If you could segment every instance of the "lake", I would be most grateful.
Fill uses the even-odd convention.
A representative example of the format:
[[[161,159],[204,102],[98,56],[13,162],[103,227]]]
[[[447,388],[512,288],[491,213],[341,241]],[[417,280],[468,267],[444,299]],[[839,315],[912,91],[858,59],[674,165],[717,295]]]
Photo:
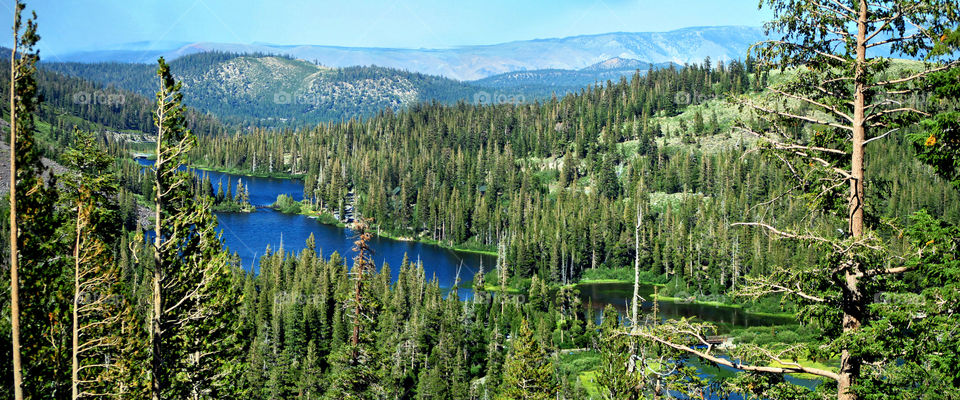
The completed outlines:
[[[753,314],[736,307],[725,307],[679,301],[658,301],[658,319],[662,320],[670,318],[675,319],[683,317],[688,318],[694,317],[717,324],[721,334],[733,327],[747,327],[792,324],[797,322],[791,317]],[[633,297],[633,285],[626,283],[587,283],[576,286],[580,293],[580,298],[585,307],[590,306],[595,316],[599,316],[603,308],[608,304],[613,305],[621,315],[628,315],[628,302]],[[652,301],[654,290],[653,285],[641,285],[639,293],[644,300],[641,304],[641,311],[646,318],[652,318],[654,301]]]
[[[287,252],[298,253],[305,248],[308,237],[312,234],[315,238],[317,251],[327,258],[335,251],[350,261],[353,257],[353,232],[347,229],[321,223],[315,219],[302,215],[284,214],[271,209],[259,209],[251,213],[216,213],[223,241],[231,253],[237,253],[245,269],[256,271],[259,263],[259,258],[264,255],[268,246],[274,251],[282,247]],[[471,280],[481,267],[490,270],[496,266],[496,257],[476,253],[458,252],[433,245],[375,237],[370,244],[374,251],[373,258],[379,268],[385,262],[390,264],[394,279],[398,276],[401,262],[406,255],[411,261],[422,260],[428,278],[435,277],[443,288],[453,287],[459,269],[461,280]],[[242,176],[212,171],[195,170],[196,174],[208,176],[215,190],[222,181],[225,192],[227,187],[235,188],[239,179],[249,188],[251,204],[260,206],[274,203],[278,195],[286,194],[299,201],[303,199],[303,184],[299,180]],[[137,159],[141,165],[152,166],[152,160]]]
[[[270,209],[259,209],[251,213],[217,213],[218,224],[225,245],[238,255],[244,268],[256,271],[260,257],[264,255],[268,246],[274,251],[282,246],[285,252],[298,253],[304,249],[307,238],[312,234],[315,238],[317,251],[326,257],[335,252],[352,261],[353,233],[348,229],[321,223],[307,216],[286,214]],[[436,278],[442,288],[449,289],[454,285],[458,272],[462,281],[471,280],[481,267],[487,272],[496,266],[496,260],[493,256],[454,251],[434,245],[375,237],[370,245],[374,250],[374,259],[378,266],[389,263],[394,280],[398,276],[400,264],[406,255],[412,261],[421,260],[428,278]],[[662,301],[658,304],[660,318],[696,317],[726,327],[750,327],[794,323],[790,318],[761,316],[744,312],[743,309]],[[238,179],[248,186],[251,203],[257,205],[271,205],[281,193],[300,201],[303,197],[303,186],[300,180],[243,176],[212,171],[196,170],[198,174],[208,176],[215,189],[222,182],[225,192],[227,187],[235,188]],[[611,304],[622,313],[626,311],[626,303],[632,296],[632,284],[584,284],[578,286],[583,306],[590,305],[598,319],[605,305]],[[653,286],[644,285],[640,294],[649,301],[643,303],[644,312],[651,313]],[[458,294],[462,299],[472,297],[470,289],[459,289]],[[142,166],[152,166],[152,160],[137,159]]]

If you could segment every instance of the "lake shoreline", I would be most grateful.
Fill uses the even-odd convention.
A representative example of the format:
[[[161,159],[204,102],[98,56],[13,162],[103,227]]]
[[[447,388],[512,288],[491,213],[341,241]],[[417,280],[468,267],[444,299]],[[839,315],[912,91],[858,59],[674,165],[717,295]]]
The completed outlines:
[[[388,231],[379,229],[374,230],[372,226],[370,232],[375,237],[388,239],[400,242],[405,242],[418,243],[435,246],[460,253],[473,254],[497,257],[498,255],[496,251],[468,248],[460,246],[446,244],[440,241],[429,239],[397,235],[393,234]],[[286,214],[295,215],[303,215],[309,218],[314,219],[319,223],[334,226],[341,228],[349,229],[348,225],[335,219],[331,214],[317,211],[305,206],[301,200],[299,211],[295,213],[291,212],[287,212],[274,205],[271,208],[276,211]]]
[[[795,318],[795,314],[788,312],[775,312],[753,311],[741,304],[730,303],[718,301],[707,301],[670,296],[657,295],[651,294],[649,299],[644,299],[650,301],[667,302],[675,304],[686,304],[740,310],[748,314],[760,317],[783,318]],[[633,285],[635,282],[622,279],[586,279],[575,283],[562,286],[568,288],[579,288],[587,286],[622,285]],[[641,285],[660,287],[665,287],[665,284],[645,281],[640,281]]]
[[[289,180],[301,180],[304,175],[295,175],[284,173],[253,173],[231,169],[210,167],[202,164],[190,164],[188,168],[204,171],[215,172],[239,176],[262,178],[282,179]]]

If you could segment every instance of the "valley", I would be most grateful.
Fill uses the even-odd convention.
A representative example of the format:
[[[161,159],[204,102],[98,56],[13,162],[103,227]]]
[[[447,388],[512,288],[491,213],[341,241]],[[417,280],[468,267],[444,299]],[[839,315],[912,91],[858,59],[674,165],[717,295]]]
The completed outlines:
[[[960,395],[960,145],[960,3],[944,2],[764,0],[755,14],[739,5],[680,0],[676,4],[540,2],[445,5],[422,2],[317,4],[196,3],[176,15],[177,1],[134,7],[110,0],[93,5],[37,3],[38,13],[14,0],[12,40],[0,53],[4,143],[0,147],[0,270],[11,277],[0,286],[0,400],[104,398],[159,399],[744,400],[951,399]],[[87,26],[64,35],[76,18]]]

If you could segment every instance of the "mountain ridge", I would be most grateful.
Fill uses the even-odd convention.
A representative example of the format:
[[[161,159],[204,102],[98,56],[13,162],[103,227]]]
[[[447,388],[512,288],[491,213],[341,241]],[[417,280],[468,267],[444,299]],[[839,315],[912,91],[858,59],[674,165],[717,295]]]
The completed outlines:
[[[709,56],[717,62],[745,58],[749,46],[765,37],[761,28],[744,26],[716,26],[712,27],[692,27],[663,32],[617,32],[583,35],[560,38],[544,38],[483,45],[473,45],[434,49],[423,49],[313,45],[287,45],[196,42],[172,50],[151,52],[137,49],[123,49],[73,53],[55,56],[58,60],[84,62],[118,61],[125,62],[151,62],[160,56],[172,59],[200,52],[218,51],[236,53],[268,53],[285,55],[305,60],[316,61],[329,67],[367,66],[374,65],[445,77],[463,81],[472,81],[510,72],[552,69],[577,70],[617,57],[658,64],[668,62],[679,64],[698,62]]]
[[[231,54],[211,52],[187,56],[171,61],[171,68],[176,78],[183,83],[186,104],[232,122],[268,126],[299,125],[371,115],[386,109],[398,110],[420,102],[431,101],[450,103],[471,98],[477,89],[472,86],[445,78],[378,67],[331,68],[284,56]],[[52,71],[127,90],[150,98],[156,89],[155,66],[147,64],[113,63],[45,63],[44,67]]]
[[[601,71],[616,70],[635,69],[633,70],[642,69],[646,69],[651,65],[640,60],[623,58],[621,57],[614,57],[597,63],[581,69],[580,71]]]

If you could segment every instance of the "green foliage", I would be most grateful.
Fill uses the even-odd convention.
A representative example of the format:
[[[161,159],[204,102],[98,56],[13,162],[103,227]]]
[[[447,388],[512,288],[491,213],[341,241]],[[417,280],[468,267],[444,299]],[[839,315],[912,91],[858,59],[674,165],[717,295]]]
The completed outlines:
[[[181,103],[180,83],[174,81],[168,66],[161,57],[157,71],[161,89],[157,94],[157,110],[154,121],[158,132],[154,201],[158,210],[155,223],[153,264],[149,267],[153,275],[151,333],[151,374],[153,395],[163,397],[187,397],[192,393],[221,398],[234,397],[237,389],[233,382],[234,364],[238,355],[236,305],[238,301],[227,254],[222,250],[215,219],[210,209],[212,201],[209,197],[196,197],[192,189],[193,175],[188,171],[182,170],[185,154],[196,140],[185,124],[185,110]]]
[[[610,199],[619,197],[621,188],[612,160],[609,157],[604,159],[603,163],[599,168],[599,177],[596,182],[596,188],[601,195]]]
[[[525,318],[521,323],[517,336],[512,340],[511,349],[506,361],[502,386],[499,398],[512,400],[529,399],[555,399],[558,388],[555,366],[530,328],[528,322]]]
[[[112,155],[117,156],[118,147],[124,143],[140,152],[153,151],[147,142],[153,140],[148,133],[153,130],[152,106],[156,83],[152,78],[155,71],[150,65],[138,64],[146,73],[144,77],[149,80],[149,89],[139,93],[120,89],[108,82],[97,83],[54,71],[51,67],[58,64],[45,62],[39,65],[35,75],[38,90],[43,96],[43,103],[34,114],[39,118],[38,128],[46,145],[42,149],[43,154],[53,160],[73,143],[74,126],[86,131],[99,132],[98,138],[107,144]],[[187,122],[194,131],[203,134],[217,134],[226,132],[226,128],[212,115],[190,109],[185,111],[188,117]],[[0,68],[0,92],[9,93],[10,68]],[[9,51],[0,53],[0,62],[9,66]],[[128,149],[123,149],[125,157],[129,155]]]
[[[957,300],[958,196],[911,159],[914,150],[902,139],[872,142],[868,150],[870,191],[890,193],[867,206],[874,224],[912,222],[904,232],[879,228],[867,244],[883,243],[891,257],[865,250],[856,257],[871,265],[886,261],[911,268],[903,279],[870,275],[868,322],[858,334],[840,335],[837,294],[819,268],[837,266],[839,260],[816,246],[776,241],[761,232],[729,229],[730,222],[771,218],[784,225],[833,234],[838,220],[824,212],[843,208],[843,192],[796,196],[765,211],[753,206],[790,190],[789,166],[731,148],[714,152],[657,143],[665,127],[678,141],[699,142],[703,135],[717,135],[730,110],[675,104],[676,94],[690,90],[742,96],[763,83],[750,62],[670,68],[538,104],[484,107],[423,104],[401,112],[385,111],[369,118],[285,132],[253,130],[247,135],[209,135],[184,157],[194,138],[185,128],[189,121],[197,132],[223,133],[220,124],[205,123],[180,105],[179,87],[161,62],[162,88],[161,148],[155,173],[125,161],[116,166],[123,187],[116,206],[106,186],[91,213],[101,223],[117,268],[103,270],[121,276],[123,342],[109,354],[119,361],[103,386],[125,387],[127,398],[144,398],[148,362],[163,356],[154,377],[165,382],[164,397],[251,398],[580,398],[585,395],[576,374],[594,374],[608,397],[625,398],[668,390],[695,398],[715,389],[696,369],[705,368],[678,350],[625,337],[614,311],[606,311],[602,336],[574,290],[548,285],[586,279],[633,280],[632,261],[639,255],[642,280],[669,284],[660,294],[725,293],[757,278],[772,277],[829,299],[826,305],[772,296],[759,304],[769,310],[798,301],[803,327],[751,328],[738,333],[745,354],[759,346],[775,349],[824,364],[846,348],[867,362],[857,388],[864,398],[949,398],[957,395]],[[233,210],[249,203],[242,184],[215,193],[208,181],[178,171],[187,161],[236,171],[304,176],[305,202],[279,197],[276,205],[289,211],[316,210],[329,223],[355,205],[354,213],[375,217],[385,231],[444,244],[490,249],[502,243],[510,287],[526,294],[527,302],[503,293],[479,293],[467,303],[426,279],[422,266],[404,262],[393,285],[388,265],[359,279],[338,254],[323,259],[312,240],[301,254],[267,250],[257,274],[238,271],[220,246],[210,210]],[[39,184],[40,155],[61,156],[54,143],[77,142],[91,150],[91,137],[68,129],[69,119],[38,123],[22,113],[24,140],[15,151],[23,166],[21,210],[28,223],[24,256],[26,353],[30,358],[28,380],[38,397],[65,393],[67,286],[66,243],[54,240],[70,229],[72,202]],[[917,154],[947,180],[956,181],[955,111],[944,91],[933,116],[918,128],[896,120],[910,134]],[[68,108],[65,95],[50,88],[60,81],[81,88],[91,84],[40,72],[38,85],[57,106],[93,122],[140,130],[152,108],[128,104],[126,118],[116,108]],[[811,392],[769,374],[744,373],[726,381],[734,389],[763,399],[820,398],[835,388],[828,382]],[[158,252],[114,226],[118,207],[128,216],[138,195],[161,205]],[[318,69],[295,60],[210,54],[174,64],[184,74],[202,74],[210,64],[278,61],[308,72]],[[161,302],[174,308],[161,318],[159,347],[144,346],[153,272],[161,270]],[[783,132],[809,139],[809,144],[844,149],[845,132],[790,124]],[[357,68],[326,77],[338,82],[383,77],[387,72]],[[955,70],[932,76],[928,82],[949,91],[957,78]],[[838,71],[793,73],[800,83],[820,82]],[[101,163],[102,155],[82,158],[71,152],[63,158],[82,171],[81,162]],[[637,252],[633,226],[638,199],[644,213]],[[831,170],[801,170],[800,178],[819,183]],[[552,355],[552,349],[599,348],[600,352]],[[102,138],[116,157],[128,154],[110,138]],[[695,343],[665,329],[658,332],[687,346]],[[770,128],[770,120],[743,121],[752,128]],[[31,104],[29,80],[24,80],[24,107]],[[848,238],[831,236],[830,243],[855,246]],[[799,60],[808,55],[787,52],[784,60]],[[206,108],[226,107],[207,97]],[[883,60],[876,67],[900,73]],[[88,187],[99,185],[88,169]],[[757,350],[742,361],[761,360]],[[56,110],[38,110],[41,119]],[[484,281],[499,282],[494,271]],[[632,197],[650,190],[649,199]],[[260,108],[271,117],[283,113]],[[135,85],[140,72],[128,73]]]
[[[602,362],[596,380],[604,399],[640,399],[644,388],[642,376],[638,368],[643,367],[637,363],[637,339],[619,334],[616,330],[619,325],[615,318],[605,318],[602,328],[603,334],[601,341]],[[609,304],[604,311],[605,316],[611,315],[616,316],[618,312]]]
[[[633,268],[623,267],[621,268],[601,268],[586,270],[582,276],[582,280],[587,281],[605,281],[607,280],[633,283],[635,278]],[[666,276],[646,270],[641,270],[639,276],[640,282],[650,284],[663,284],[669,282]]]
[[[213,212],[230,212],[234,213],[241,212],[251,212],[255,211],[255,207],[249,203],[249,196],[247,187],[238,184],[238,195],[233,197],[223,195],[211,196],[207,179],[197,181],[202,182],[200,187],[196,192],[201,196],[209,196],[213,201],[211,208]]]
[[[70,309],[68,291],[69,273],[63,251],[65,244],[58,230],[64,222],[64,215],[56,212],[56,205],[59,200],[56,177],[45,181],[43,177],[48,171],[41,161],[42,147],[39,141],[36,114],[41,108],[41,97],[36,76],[39,54],[35,47],[39,39],[35,13],[28,19],[23,19],[24,3],[17,2],[15,6],[14,29],[18,51],[13,73],[13,88],[15,119],[10,122],[17,126],[10,133],[16,138],[16,145],[11,149],[16,165],[15,177],[17,230],[15,239],[18,245],[20,342],[24,393],[46,398],[66,398],[69,384],[68,337],[70,322],[65,313]]]
[[[331,354],[330,361],[333,371],[330,390],[327,394],[327,398],[374,398],[384,390],[378,381],[376,375],[381,368],[382,360],[377,357],[375,346],[377,323],[376,318],[383,306],[382,293],[377,290],[375,278],[377,267],[373,264],[369,242],[372,236],[367,230],[367,225],[361,221],[353,227],[357,235],[354,249],[357,253],[351,271],[352,289],[347,296],[346,310],[351,316],[350,323],[352,330],[347,344]]]
[[[915,145],[917,156],[920,160],[934,168],[936,172],[949,182],[955,189],[960,189],[960,157],[956,156],[960,153],[960,111],[958,111],[958,101],[960,101],[960,68],[954,68],[931,75],[927,82],[933,89],[931,100],[932,105],[939,111],[934,115],[921,121],[920,125],[922,129],[910,136]]]
[[[947,399],[960,396],[960,372],[958,354],[955,350],[960,344],[957,333],[960,319],[955,311],[960,304],[960,262],[956,255],[960,246],[960,228],[937,219],[922,210],[912,217],[912,224],[905,233],[918,251],[905,264],[914,270],[903,280],[896,283],[896,289],[878,294],[877,299],[870,307],[871,313],[878,319],[856,338],[862,343],[858,349],[867,359],[884,361],[884,374],[866,376],[858,389],[865,399],[897,398]]]
[[[602,353],[595,350],[588,351],[566,352],[561,351],[560,358],[557,366],[562,375],[578,375],[584,372],[591,371],[598,369],[602,361]]]
[[[304,200],[319,214],[344,218],[352,205],[353,213],[373,218],[379,230],[392,237],[412,238],[448,246],[489,250],[505,242],[505,261],[510,277],[529,278],[535,274],[551,283],[573,283],[594,269],[632,267],[634,256],[635,193],[641,185],[651,198],[641,228],[641,269],[659,275],[679,276],[700,286],[696,290],[723,294],[746,276],[766,275],[777,265],[808,264],[817,257],[812,248],[771,238],[759,231],[731,228],[733,222],[761,219],[766,211],[753,206],[790,190],[792,182],[782,177],[790,170],[777,160],[744,153],[734,144],[705,153],[690,147],[658,147],[653,141],[660,124],[654,115],[672,115],[679,111],[699,110],[705,119],[715,111],[732,120],[735,107],[716,99],[706,106],[674,105],[676,92],[690,85],[705,93],[746,94],[753,78],[740,62],[706,70],[702,65],[660,70],[645,76],[542,103],[513,107],[428,104],[359,121],[351,121],[286,132],[264,131],[202,138],[189,160],[212,167],[249,173],[284,173],[304,176]],[[901,162],[914,153],[901,137],[871,143],[867,153],[878,173],[870,178],[888,183],[890,193],[876,209],[877,218],[904,218],[921,207],[960,220],[960,196],[934,179],[920,164]],[[810,215],[805,201],[777,203],[772,210],[786,226],[804,221]],[[622,150],[639,142],[646,143],[644,152]],[[815,219],[816,228],[827,230],[828,221]],[[548,184],[557,169],[561,172],[556,184]]]
[[[137,374],[133,370],[143,368],[127,344],[142,345],[143,336],[129,333],[125,336],[123,326],[136,318],[130,299],[125,296],[120,267],[111,256],[109,245],[117,243],[116,232],[120,231],[121,223],[117,205],[118,184],[116,174],[109,172],[113,161],[97,143],[92,133],[77,131],[75,145],[64,154],[63,159],[72,172],[65,180],[70,190],[65,197],[74,205],[72,218],[75,222],[72,234],[74,264],[73,327],[76,342],[71,344],[76,354],[77,392],[92,395],[130,396],[137,392]],[[109,364],[102,363],[104,359],[117,360]]]
[[[800,325],[781,325],[779,326],[769,326],[753,327],[742,329],[737,329],[730,332],[731,336],[735,337],[738,343],[748,343],[760,346],[775,344],[780,344],[789,346],[812,342],[817,339],[818,331],[810,326]]]
[[[272,206],[283,213],[292,214],[299,214],[301,211],[301,204],[293,199],[291,196],[284,194],[280,194],[277,198],[276,202]]]
[[[960,112],[956,111],[940,113],[933,117],[922,122],[923,132],[911,135],[917,148],[919,158],[933,167],[955,187],[960,188],[960,163],[955,155],[960,151],[960,136],[957,129]],[[960,72],[955,75],[960,76]]]

